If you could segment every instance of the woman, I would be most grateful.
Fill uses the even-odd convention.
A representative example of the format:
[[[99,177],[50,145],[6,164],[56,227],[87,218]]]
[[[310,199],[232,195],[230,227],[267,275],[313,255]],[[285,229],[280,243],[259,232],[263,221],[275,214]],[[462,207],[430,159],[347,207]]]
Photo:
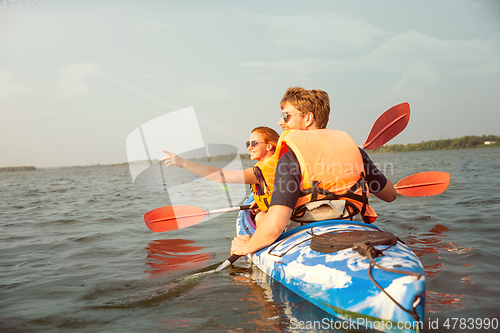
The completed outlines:
[[[177,155],[167,151],[162,151],[167,155],[159,160],[164,162],[166,166],[173,166],[182,167],[192,172],[211,180],[218,182],[252,184],[252,189],[256,203],[262,211],[267,211],[267,207],[271,198],[273,181],[265,181],[274,177],[274,165],[272,157],[275,151],[279,136],[277,132],[270,128],[261,126],[253,129],[246,146],[249,151],[251,160],[258,160],[254,167],[241,170],[228,170],[201,164],[182,158]]]

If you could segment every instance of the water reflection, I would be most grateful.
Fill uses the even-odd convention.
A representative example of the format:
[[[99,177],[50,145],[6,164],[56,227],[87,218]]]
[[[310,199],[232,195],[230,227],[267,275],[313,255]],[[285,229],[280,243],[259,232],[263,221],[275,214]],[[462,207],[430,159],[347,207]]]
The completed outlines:
[[[298,327],[307,327],[307,325],[316,325],[314,332],[340,332],[344,333],[348,332],[367,333],[376,332],[376,331],[360,327],[356,330],[342,329],[335,329],[335,322],[341,320],[324,311],[287,288],[282,284],[271,278],[248,260],[245,264],[241,259],[237,264],[245,267],[236,267],[231,270],[231,275],[234,280],[234,285],[240,285],[241,289],[246,287],[248,291],[245,298],[240,300],[244,306],[249,308],[253,318],[251,323],[246,323],[246,328],[251,329],[250,331],[272,331],[276,332],[281,331],[306,332],[312,330],[306,329],[298,329]]]
[[[461,258],[468,256],[472,248],[459,248],[454,242],[446,240],[446,233],[450,230],[445,226],[437,224],[428,233],[424,233],[417,236],[408,236],[409,240],[406,241],[407,245],[411,247],[413,251],[423,263],[428,263],[424,267],[427,281],[438,278],[441,272],[445,269],[445,265],[442,255],[448,253],[455,255],[460,255],[467,254]],[[426,312],[431,313],[445,312],[451,309],[465,309],[463,302],[464,294],[451,294],[436,292],[428,289],[426,292]],[[474,283],[470,275],[461,278],[460,282],[466,282],[468,286]],[[465,267],[469,266],[470,262],[461,266]]]
[[[437,313],[441,312],[445,310],[448,311],[452,309],[463,309],[466,307],[462,303],[462,298],[466,295],[462,294],[451,294],[439,293],[428,290],[426,292],[426,312],[431,313]]]
[[[245,299],[240,299],[242,306],[246,306],[250,303],[252,303],[251,309],[248,313],[253,315],[251,326],[253,326],[253,331],[283,331],[286,329],[287,325],[276,319],[284,312],[284,308],[286,308],[286,303],[280,303],[274,301],[266,288],[254,283],[251,278],[253,265],[251,268],[242,268],[238,267],[231,270],[231,275],[234,280],[234,284],[243,287],[247,287],[248,292]]]
[[[206,265],[206,263],[211,259],[209,253],[192,253],[203,250],[205,247],[194,246],[195,241],[182,239],[161,239],[149,242],[145,249],[148,251],[145,264],[147,268],[143,271],[151,277],[158,277],[166,273],[171,274],[177,271],[190,271],[198,269]]]

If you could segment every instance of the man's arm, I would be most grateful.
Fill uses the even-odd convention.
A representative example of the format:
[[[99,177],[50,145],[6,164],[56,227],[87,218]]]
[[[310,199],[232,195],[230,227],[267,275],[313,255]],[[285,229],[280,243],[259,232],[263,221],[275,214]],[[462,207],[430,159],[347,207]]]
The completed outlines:
[[[274,205],[269,208],[268,212],[258,214],[259,218],[258,227],[252,237],[244,236],[239,236],[233,239],[231,249],[231,254],[244,255],[255,252],[271,244],[279,237],[286,227],[292,214],[292,209],[286,206]]]
[[[371,193],[383,201],[390,202],[394,201],[397,197],[397,193],[391,181],[383,175],[383,174],[375,165],[371,160],[366,152],[360,149],[361,154],[363,158],[363,163],[366,175],[366,180],[368,184]]]
[[[380,199],[387,202],[391,202],[395,200],[397,197],[397,193],[392,183],[388,178],[387,182],[384,188],[380,191],[376,193],[374,193],[375,196]]]
[[[233,239],[231,250],[231,254],[245,255],[260,250],[260,249],[273,243],[285,229],[289,221],[300,194],[301,182],[302,177],[298,161],[293,151],[289,151],[282,156],[277,165],[275,175],[274,189],[270,206],[268,212],[257,214],[256,221],[257,227],[253,236],[239,236]],[[295,189],[295,191],[290,191],[290,189]]]

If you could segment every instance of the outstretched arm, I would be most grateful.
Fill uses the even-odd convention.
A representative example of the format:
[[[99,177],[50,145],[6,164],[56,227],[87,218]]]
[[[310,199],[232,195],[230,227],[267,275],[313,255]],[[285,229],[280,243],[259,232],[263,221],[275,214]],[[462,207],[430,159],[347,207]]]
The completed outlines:
[[[165,166],[175,166],[184,168],[201,176],[219,183],[225,182],[228,183],[234,183],[253,184],[258,182],[251,167],[243,170],[228,170],[216,167],[209,166],[190,161],[170,152],[163,150],[166,156],[159,159],[160,161],[164,161]],[[224,178],[222,180],[222,173]]]

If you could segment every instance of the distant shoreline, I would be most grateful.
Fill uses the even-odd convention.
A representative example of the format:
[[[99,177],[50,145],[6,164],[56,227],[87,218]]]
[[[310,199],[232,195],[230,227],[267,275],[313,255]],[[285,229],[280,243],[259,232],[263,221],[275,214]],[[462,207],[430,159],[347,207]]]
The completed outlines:
[[[417,144],[401,144],[385,145],[375,150],[370,151],[370,153],[392,153],[403,152],[426,151],[449,150],[471,149],[490,148],[496,148],[500,147],[500,136],[496,136],[492,135],[483,137],[472,136],[468,136],[456,139],[427,141]],[[62,169],[102,167],[129,166],[128,162],[123,163],[102,165],[101,164],[81,166],[51,167],[20,166],[16,167],[0,167],[0,172],[27,171]],[[236,154],[228,154],[226,155],[219,155],[211,157],[210,161],[231,161],[235,159]],[[207,162],[208,158],[191,158],[190,160],[197,162]],[[239,154],[241,160],[250,160],[250,154]],[[149,164],[149,161],[137,161],[138,164]]]
[[[100,164],[80,166],[78,165],[74,166],[52,167],[41,167],[29,166],[7,167],[0,167],[0,172],[30,171],[49,170],[69,169],[99,167],[104,167],[129,166],[129,161],[124,163],[106,164]],[[211,157],[210,160],[211,162],[220,161],[231,161],[236,158],[236,154],[228,154],[226,155],[219,155]],[[190,158],[190,160],[197,162],[206,162],[209,160],[205,157],[206,158]],[[250,154],[239,154],[241,160],[250,160]],[[146,160],[142,161],[136,161],[132,163],[140,164],[149,164],[149,161]]]
[[[16,167],[4,167],[0,168],[0,172],[4,172],[21,171],[32,171],[37,170],[37,168],[33,166],[20,166]]]
[[[485,135],[481,136],[467,136],[459,138],[442,140],[423,141],[423,142],[415,144],[387,144],[371,152],[373,153],[388,153],[401,152],[424,151],[449,150],[487,148],[500,147],[500,136],[490,135]]]

